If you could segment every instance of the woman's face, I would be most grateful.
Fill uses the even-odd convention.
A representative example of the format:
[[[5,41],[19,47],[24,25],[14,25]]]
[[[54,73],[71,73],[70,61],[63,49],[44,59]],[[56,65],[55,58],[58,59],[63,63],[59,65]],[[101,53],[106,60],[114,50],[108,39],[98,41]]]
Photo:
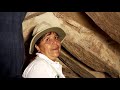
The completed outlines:
[[[48,32],[50,33],[46,33],[44,37],[43,37],[38,45],[35,45],[35,47],[38,51],[39,52],[45,55],[50,59],[54,61],[59,55],[60,53],[61,47],[61,43],[59,39],[59,36],[54,32]]]

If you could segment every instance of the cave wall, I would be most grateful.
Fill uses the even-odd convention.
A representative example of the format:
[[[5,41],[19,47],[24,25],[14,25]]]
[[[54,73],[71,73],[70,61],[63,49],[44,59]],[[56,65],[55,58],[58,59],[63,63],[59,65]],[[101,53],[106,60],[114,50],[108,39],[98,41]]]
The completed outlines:
[[[31,38],[31,34],[35,26],[40,23],[41,18],[40,17],[45,14],[51,15],[52,14],[56,19],[57,17],[57,22],[60,23],[60,24],[66,33],[67,35],[62,44],[62,47],[61,54],[57,60],[62,63],[63,67],[63,73],[64,73],[66,77],[71,78],[98,78],[105,78],[109,77],[114,78],[118,78],[120,75],[120,56],[119,31],[120,33],[119,28],[120,21],[119,17],[120,13],[116,12],[108,12],[110,13],[102,12],[28,12],[22,24],[23,24],[23,34],[26,52],[26,61],[30,59],[30,56],[28,55],[29,43]],[[53,17],[50,18],[54,21]]]

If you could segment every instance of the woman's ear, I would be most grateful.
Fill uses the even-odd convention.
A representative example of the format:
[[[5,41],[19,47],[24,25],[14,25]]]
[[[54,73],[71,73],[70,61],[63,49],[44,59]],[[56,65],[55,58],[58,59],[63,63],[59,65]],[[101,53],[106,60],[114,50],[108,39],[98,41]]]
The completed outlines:
[[[35,47],[38,52],[40,52],[40,49],[35,43]]]

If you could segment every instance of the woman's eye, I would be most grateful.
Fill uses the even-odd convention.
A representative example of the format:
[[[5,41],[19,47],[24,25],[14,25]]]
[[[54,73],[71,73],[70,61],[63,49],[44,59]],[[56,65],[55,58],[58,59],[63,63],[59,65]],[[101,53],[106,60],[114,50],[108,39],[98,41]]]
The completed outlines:
[[[46,41],[49,41],[49,38],[47,38]]]

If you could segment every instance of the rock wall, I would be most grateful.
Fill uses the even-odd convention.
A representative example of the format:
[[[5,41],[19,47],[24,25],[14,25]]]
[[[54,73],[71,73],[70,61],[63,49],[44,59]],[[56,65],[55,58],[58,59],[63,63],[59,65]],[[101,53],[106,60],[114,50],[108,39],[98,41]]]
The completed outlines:
[[[59,21],[67,35],[62,44],[62,48],[60,57],[57,60],[63,64],[63,71],[66,76],[66,77],[71,78],[97,78],[105,78],[109,77],[114,78],[118,78],[120,75],[120,53],[119,34],[119,18],[116,22],[116,18],[118,18],[120,13],[116,13],[111,12],[112,15],[108,15],[111,13],[97,12],[49,12],[28,12],[23,23],[23,33],[26,51],[26,57],[27,57],[26,61],[30,59],[30,57],[28,53],[30,38],[31,40],[31,34],[34,28],[40,21],[40,17],[46,13],[52,13],[56,19],[57,17]],[[102,19],[99,17],[104,16],[104,20],[102,17]],[[109,20],[109,18],[112,18],[112,21]],[[115,18],[116,14],[118,16]],[[111,24],[113,26],[110,28]],[[109,22],[108,24],[107,22],[108,20]],[[116,29],[117,30],[115,30],[112,29]],[[111,30],[113,30],[113,31],[109,31]]]

